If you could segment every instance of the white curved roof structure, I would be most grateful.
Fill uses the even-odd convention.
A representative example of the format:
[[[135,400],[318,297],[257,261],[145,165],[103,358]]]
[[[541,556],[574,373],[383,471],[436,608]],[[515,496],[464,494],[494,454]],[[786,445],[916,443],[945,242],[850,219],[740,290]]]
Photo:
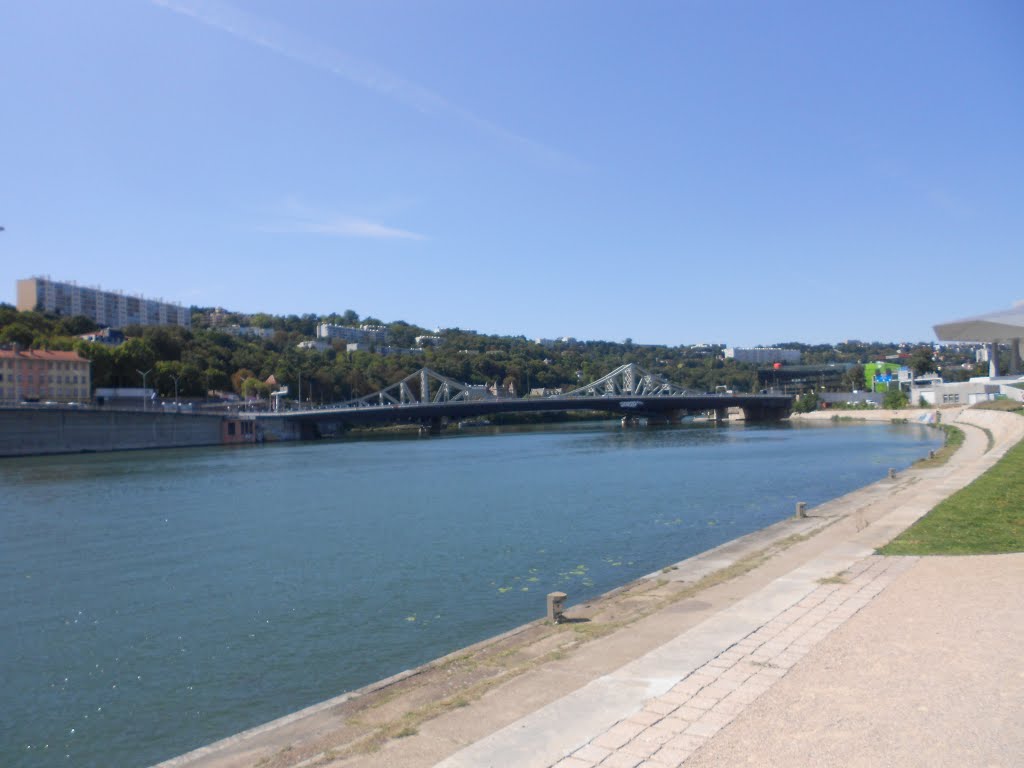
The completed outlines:
[[[1019,304],[1013,308],[932,326],[939,341],[995,342],[1016,340],[1024,337],[1024,304]]]

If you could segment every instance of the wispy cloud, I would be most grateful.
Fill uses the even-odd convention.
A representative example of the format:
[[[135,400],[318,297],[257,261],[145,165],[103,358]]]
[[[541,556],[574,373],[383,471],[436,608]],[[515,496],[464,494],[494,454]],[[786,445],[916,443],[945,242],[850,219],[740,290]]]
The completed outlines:
[[[223,2],[201,2],[197,0],[151,0],[154,4],[231,35],[252,44],[320,70],[328,72],[358,86],[392,99],[422,113],[447,115],[473,127],[540,160],[566,166],[578,166],[577,162],[556,150],[522,136],[447,100],[441,94],[366,62],[357,59],[299,34],[279,24],[256,16]]]
[[[378,239],[427,240],[424,235],[406,230],[387,226],[369,220],[345,216],[341,216],[319,222],[313,221],[295,222],[291,228],[291,232],[329,235],[333,236]]]
[[[407,240],[422,241],[428,239],[425,235],[400,228],[390,226],[365,218],[342,214],[324,214],[310,210],[294,202],[289,202],[284,213],[278,221],[260,226],[259,231],[282,234],[306,234],[339,237],[385,240]]]

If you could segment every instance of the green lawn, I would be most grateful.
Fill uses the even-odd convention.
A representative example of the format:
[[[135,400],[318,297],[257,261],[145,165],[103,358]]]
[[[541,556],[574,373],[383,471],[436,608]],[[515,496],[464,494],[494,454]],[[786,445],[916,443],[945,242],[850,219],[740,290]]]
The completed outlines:
[[[944,501],[887,545],[878,551],[885,555],[958,555],[1024,552],[1024,440],[1015,446],[991,469],[972,483]]]

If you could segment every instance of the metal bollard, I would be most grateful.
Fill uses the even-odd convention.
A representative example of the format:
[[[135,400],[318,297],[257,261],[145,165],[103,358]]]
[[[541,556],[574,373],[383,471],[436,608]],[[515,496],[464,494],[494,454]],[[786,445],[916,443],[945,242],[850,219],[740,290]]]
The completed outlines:
[[[552,592],[547,595],[547,619],[554,623],[561,623],[563,619],[564,604],[567,598],[567,594],[563,592]]]
[[[801,501],[796,503],[795,518],[806,518],[806,509],[807,505],[806,502]]]

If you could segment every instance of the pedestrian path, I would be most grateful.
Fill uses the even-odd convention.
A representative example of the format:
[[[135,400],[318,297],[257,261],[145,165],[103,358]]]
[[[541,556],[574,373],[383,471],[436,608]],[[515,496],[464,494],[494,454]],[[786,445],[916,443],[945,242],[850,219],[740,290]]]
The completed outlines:
[[[817,644],[856,613],[918,559],[871,556],[860,560],[761,626],[671,687],[666,693],[648,699],[642,707],[554,764],[555,768],[667,768],[684,765],[687,758],[778,681]]]

